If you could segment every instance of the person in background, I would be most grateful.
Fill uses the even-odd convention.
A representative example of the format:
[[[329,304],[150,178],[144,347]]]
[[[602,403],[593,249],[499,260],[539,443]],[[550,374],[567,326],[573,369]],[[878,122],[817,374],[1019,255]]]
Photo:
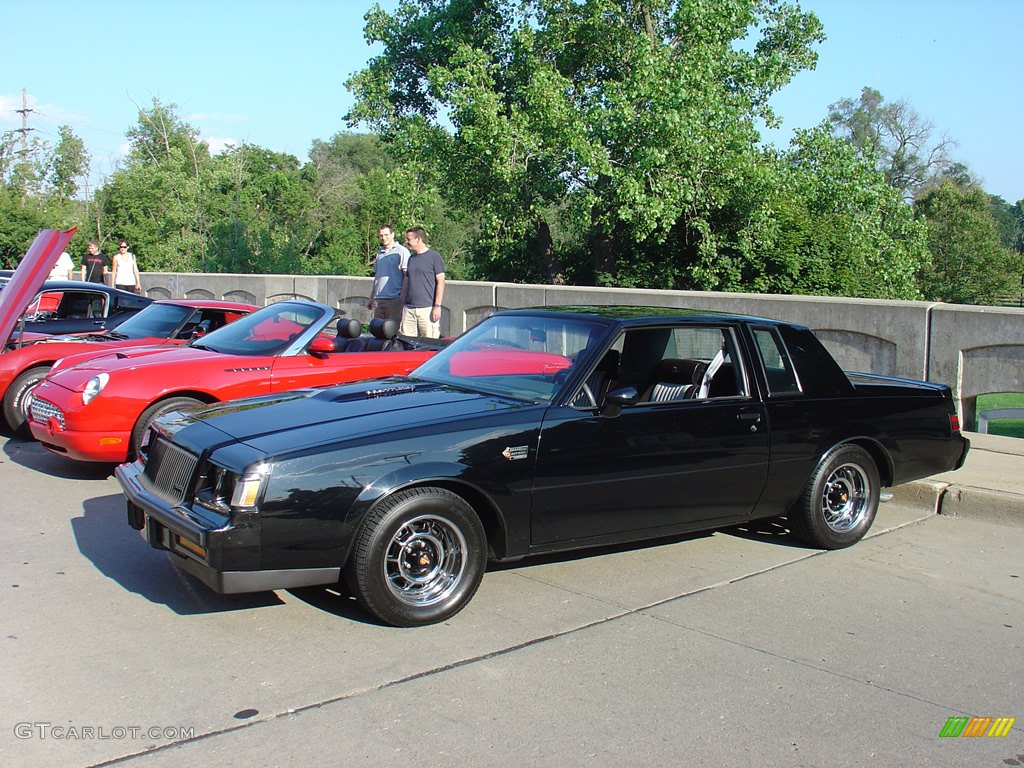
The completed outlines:
[[[81,280],[96,283],[106,284],[109,271],[110,263],[106,256],[100,252],[98,243],[95,241],[89,241],[87,248],[87,254],[83,257],[81,267]]]
[[[113,283],[115,288],[141,294],[141,287],[140,276],[135,255],[129,251],[127,241],[119,241],[118,251],[113,258]]]
[[[406,231],[406,242],[411,252],[402,289],[402,318],[401,331],[403,335],[436,338],[440,336],[441,307],[444,293],[445,268],[441,255],[426,244],[426,232],[421,226]]]
[[[373,318],[392,319],[400,323],[402,319],[402,293],[409,254],[409,249],[395,241],[393,228],[386,224],[379,227],[380,248],[376,254],[374,263],[375,277],[367,308],[373,310]]]
[[[74,267],[72,258],[67,251],[63,251],[48,276],[47,280],[71,280]]]

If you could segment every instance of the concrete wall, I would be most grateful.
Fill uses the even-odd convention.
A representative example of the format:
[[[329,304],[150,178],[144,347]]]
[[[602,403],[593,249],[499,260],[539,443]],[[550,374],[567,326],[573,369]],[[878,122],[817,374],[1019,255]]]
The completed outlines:
[[[624,304],[711,309],[787,320],[812,328],[844,368],[942,382],[952,387],[965,429],[974,429],[976,397],[995,392],[1024,392],[1024,310],[913,302],[798,296],[531,285],[500,283],[447,281],[440,329],[444,335],[457,335],[498,309],[533,306]],[[218,298],[264,304],[295,297],[309,299],[336,307],[365,323],[371,318],[366,306],[372,280],[365,277],[212,274],[143,273],[143,292],[156,298]]]

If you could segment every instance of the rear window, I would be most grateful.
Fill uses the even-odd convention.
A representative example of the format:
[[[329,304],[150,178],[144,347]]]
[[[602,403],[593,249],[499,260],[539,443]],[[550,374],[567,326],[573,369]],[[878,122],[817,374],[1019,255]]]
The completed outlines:
[[[773,396],[797,394],[801,392],[801,388],[789,355],[783,342],[774,328],[752,328],[753,335],[766,377],[769,394]]]

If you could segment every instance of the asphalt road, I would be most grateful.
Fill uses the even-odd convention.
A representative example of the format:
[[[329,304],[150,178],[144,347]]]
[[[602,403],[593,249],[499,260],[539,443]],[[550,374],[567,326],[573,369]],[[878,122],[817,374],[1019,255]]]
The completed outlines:
[[[245,766],[663,766],[1024,766],[1024,527],[936,514],[898,500],[883,505],[870,538],[847,550],[825,553],[798,546],[778,520],[587,556],[547,558],[490,570],[469,608],[444,625],[402,630],[378,626],[342,595],[318,589],[229,597],[217,596],[175,569],[126,525],[123,499],[108,467],[80,465],[49,455],[34,443],[0,437],[0,500],[3,642],[0,765],[28,767],[128,764],[135,768],[190,765]],[[1017,717],[1007,737],[939,737],[950,717]]]

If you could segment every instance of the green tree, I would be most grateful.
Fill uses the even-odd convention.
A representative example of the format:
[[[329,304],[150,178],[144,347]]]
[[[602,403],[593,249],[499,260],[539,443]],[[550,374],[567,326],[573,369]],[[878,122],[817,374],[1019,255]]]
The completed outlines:
[[[816,63],[811,46],[823,38],[819,20],[789,4],[765,0],[726,0],[712,4],[656,0],[469,0],[449,3],[403,0],[392,15],[376,7],[367,15],[366,40],[384,45],[384,52],[348,82],[357,102],[347,117],[352,124],[367,123],[406,162],[415,165],[478,223],[477,249],[494,266],[519,244],[531,244],[519,274],[542,273],[556,281],[567,269],[553,249],[554,216],[591,254],[590,275],[606,283],[658,278],[663,286],[719,287],[728,282],[714,263],[722,241],[712,225],[725,200],[747,181],[757,164],[755,117],[775,123],[767,100],[797,72]]]
[[[786,183],[780,187],[790,200],[778,227],[782,237],[790,240],[796,268],[791,292],[900,299],[920,299],[917,276],[929,261],[925,228],[888,180],[846,142],[830,134],[826,123],[813,130],[798,132],[786,157],[787,167]]]
[[[47,226],[47,220],[41,206],[34,204],[31,200],[27,201],[19,189],[3,183],[0,187],[0,264],[7,269],[15,268],[39,230]]]
[[[1008,202],[998,195],[989,195],[990,211],[996,225],[1000,241],[1003,246],[1019,253],[1023,251],[1022,247],[1022,230],[1021,226],[1024,222],[1021,216],[1021,212],[1024,207],[1024,201],[1019,201],[1015,206],[1011,206]]]
[[[946,136],[934,137],[935,129],[931,122],[925,119],[905,100],[886,103],[879,91],[865,86],[858,99],[845,98],[830,105],[828,118],[836,135],[848,140],[885,175],[886,181],[901,192],[908,201],[932,178],[942,176],[947,172],[963,174],[967,169],[950,161],[949,153],[956,143]]]
[[[925,192],[915,203],[915,214],[927,223],[929,248],[933,262],[922,271],[921,284],[925,299],[956,303],[985,304],[997,303],[1002,296],[1017,294],[1024,269],[1024,257],[1001,244],[996,223],[991,214],[989,195],[979,189],[966,189],[948,181]]]
[[[59,139],[51,158],[47,175],[47,180],[53,193],[58,199],[67,200],[74,198],[79,189],[78,180],[88,174],[90,158],[83,141],[75,135],[69,126],[64,125],[58,129]]]
[[[1024,198],[1017,201],[1011,209],[1014,220],[1014,237],[1012,247],[1017,253],[1024,254]]]
[[[154,98],[151,108],[139,110],[139,123],[127,131],[131,149],[124,163],[96,193],[95,200],[99,213],[101,239],[124,238],[131,242],[143,269],[159,268],[170,271],[202,271],[209,246],[209,229],[206,210],[213,168],[207,144],[199,139],[197,131],[179,118],[174,104],[166,105]]]

